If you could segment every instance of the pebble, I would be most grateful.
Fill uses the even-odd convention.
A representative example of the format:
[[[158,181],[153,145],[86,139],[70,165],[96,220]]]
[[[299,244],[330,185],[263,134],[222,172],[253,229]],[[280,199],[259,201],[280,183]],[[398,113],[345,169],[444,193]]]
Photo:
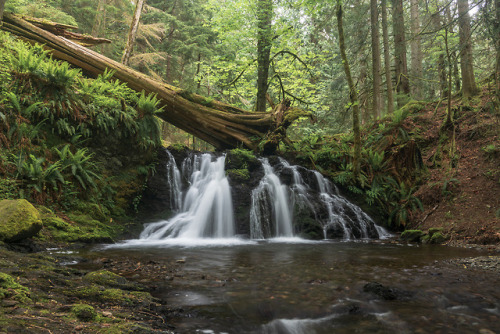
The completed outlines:
[[[463,258],[454,260],[450,260],[449,262],[460,266],[466,269],[472,268],[475,269],[481,269],[495,272],[500,274],[500,256],[495,255],[493,256],[487,256],[467,258]]]

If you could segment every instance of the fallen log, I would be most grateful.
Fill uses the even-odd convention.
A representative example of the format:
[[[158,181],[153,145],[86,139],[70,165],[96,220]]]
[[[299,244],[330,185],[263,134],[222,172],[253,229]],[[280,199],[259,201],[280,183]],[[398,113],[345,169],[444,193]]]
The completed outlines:
[[[262,112],[249,112],[230,105],[201,96],[155,80],[146,75],[134,70],[81,45],[63,36],[56,35],[57,31],[52,25],[48,25],[51,31],[44,30],[44,25],[35,25],[22,18],[10,13],[4,13],[3,23],[0,28],[33,43],[43,44],[56,58],[66,61],[75,66],[82,68],[87,75],[97,76],[107,70],[112,70],[115,78],[127,83],[130,88],[139,92],[151,93],[156,94],[163,109],[158,115],[163,120],[211,144],[219,149],[233,148],[243,145],[256,151],[258,143],[270,132],[278,128],[284,130],[272,113]],[[305,116],[309,116],[308,111],[295,117]]]

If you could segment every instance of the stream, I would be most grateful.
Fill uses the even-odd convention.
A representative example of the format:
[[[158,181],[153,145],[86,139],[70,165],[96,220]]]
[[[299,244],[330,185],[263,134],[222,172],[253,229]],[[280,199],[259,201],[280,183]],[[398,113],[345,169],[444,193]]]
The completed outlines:
[[[169,308],[182,310],[178,317],[170,319],[176,333],[291,333],[295,334],[352,333],[479,333],[488,334],[500,332],[500,290],[498,286],[499,276],[497,272],[477,270],[449,263],[455,259],[475,256],[488,255],[476,250],[433,245],[411,245],[373,241],[344,242],[336,241],[307,241],[294,238],[255,241],[234,239],[198,239],[194,245],[178,241],[155,245],[133,244],[104,245],[82,253],[89,261],[76,265],[82,267],[97,266],[95,259],[104,257],[113,260],[128,259],[142,264],[153,260],[159,267],[176,265],[179,269],[174,272],[155,273],[156,281],[146,285],[155,285],[154,296],[166,300]],[[379,282],[383,292],[375,290],[366,291],[365,284]],[[134,279],[148,283],[148,278],[135,275]]]

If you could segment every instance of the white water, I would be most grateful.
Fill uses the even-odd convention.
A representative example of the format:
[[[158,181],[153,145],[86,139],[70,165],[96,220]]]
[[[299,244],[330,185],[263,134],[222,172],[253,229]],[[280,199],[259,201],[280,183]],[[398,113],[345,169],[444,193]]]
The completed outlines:
[[[169,160],[166,165],[167,171],[167,181],[170,186],[170,201],[171,209],[175,212],[179,212],[182,206],[182,187],[181,174],[176,164],[175,159],[171,153],[167,150],[166,150]]]
[[[181,212],[169,219],[147,225],[139,238],[143,240],[155,241],[173,238],[186,239],[209,238],[229,238],[235,235],[232,201],[229,184],[224,172],[224,156],[220,157],[213,161],[210,154],[205,154],[194,157],[182,166],[191,173],[190,186],[184,197]]]
[[[252,191],[252,204],[250,212],[250,235],[252,239],[261,239],[272,236],[279,237],[293,237],[292,216],[292,208],[294,207],[289,205],[289,198],[287,186],[282,184],[280,180],[273,170],[267,159],[261,159],[265,174],[258,187]]]

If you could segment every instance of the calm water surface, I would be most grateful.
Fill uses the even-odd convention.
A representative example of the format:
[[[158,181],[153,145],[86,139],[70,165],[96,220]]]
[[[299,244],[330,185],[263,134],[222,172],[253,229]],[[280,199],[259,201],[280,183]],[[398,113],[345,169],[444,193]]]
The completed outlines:
[[[189,246],[175,245],[157,245],[153,247],[130,245],[123,248],[95,249],[94,254],[104,254],[110,258],[131,258],[138,261],[155,261],[161,263],[183,262],[181,275],[165,278],[159,285],[156,296],[166,300],[170,308],[182,308],[185,315],[173,320],[177,333],[291,333],[295,334],[352,333],[481,333],[500,333],[500,295],[499,274],[450,265],[448,261],[455,258],[484,255],[474,250],[435,246],[414,246],[395,244],[340,242],[325,241],[312,243],[280,242],[258,242],[228,246],[222,245]],[[385,300],[372,293],[363,291],[364,284],[376,281],[394,290],[397,300]]]

